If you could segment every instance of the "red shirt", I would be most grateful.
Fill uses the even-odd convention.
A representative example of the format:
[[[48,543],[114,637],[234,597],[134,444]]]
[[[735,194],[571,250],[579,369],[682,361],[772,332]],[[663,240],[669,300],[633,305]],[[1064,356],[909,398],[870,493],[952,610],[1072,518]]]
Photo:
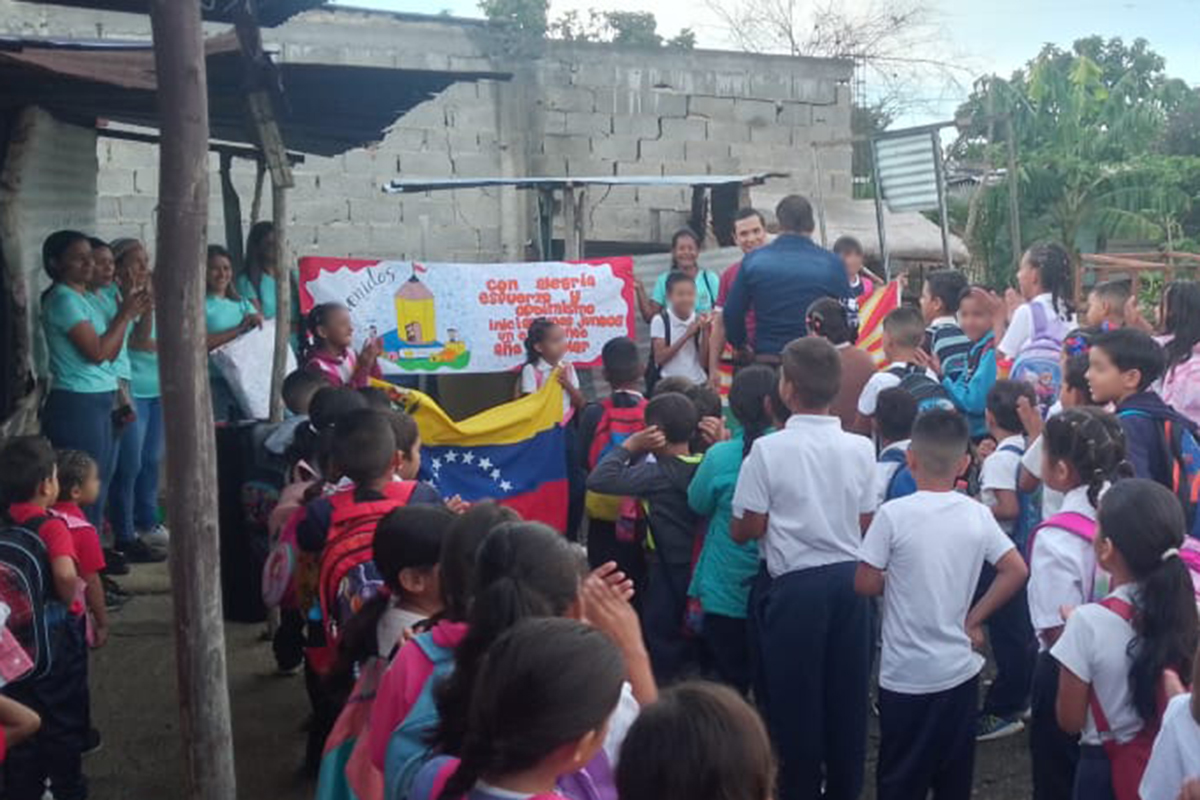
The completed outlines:
[[[78,559],[72,535],[65,521],[59,518],[53,517],[47,509],[32,503],[15,503],[9,506],[8,512],[11,519],[19,525],[38,517],[52,516],[41,525],[38,532],[47,548],[49,559],[52,561],[60,557],[67,556],[78,562]]]
[[[100,572],[106,567],[99,535],[77,504],[66,502],[59,502],[51,510],[64,519],[71,533],[76,553],[80,576],[85,578]]]
[[[717,306],[723,308],[741,267],[740,260],[725,270],[720,276],[717,302]],[[746,313],[746,321],[747,343],[753,346],[755,340],[756,318],[753,308],[749,308]]]

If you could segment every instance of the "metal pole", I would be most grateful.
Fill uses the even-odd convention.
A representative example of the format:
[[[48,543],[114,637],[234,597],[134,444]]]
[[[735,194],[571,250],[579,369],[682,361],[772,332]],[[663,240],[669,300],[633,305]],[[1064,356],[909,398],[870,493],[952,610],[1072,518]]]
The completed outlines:
[[[873,176],[874,180],[873,193],[881,258],[885,279],[890,282],[892,277],[890,266],[890,256],[887,243],[883,209],[882,186],[879,178],[877,146],[877,141],[872,139],[871,144]]]
[[[823,179],[817,147],[814,143],[811,148],[816,190],[817,209],[821,246],[828,248],[828,241],[826,223],[826,218],[823,200]]]
[[[939,213],[941,224],[942,243],[945,267],[953,267],[950,250],[948,211],[943,160],[938,132],[930,132],[930,138],[934,161],[937,185]]]
[[[563,189],[563,199],[562,203],[564,219],[564,261],[579,260],[581,256],[581,244],[578,236],[576,194],[574,186],[567,185]]]
[[[286,242],[286,187],[277,183],[273,176],[272,185],[273,226],[275,239],[276,291],[275,342],[273,357],[270,411],[270,421],[275,423],[283,421],[284,409],[282,387],[286,374],[292,324],[291,315],[291,271]]]

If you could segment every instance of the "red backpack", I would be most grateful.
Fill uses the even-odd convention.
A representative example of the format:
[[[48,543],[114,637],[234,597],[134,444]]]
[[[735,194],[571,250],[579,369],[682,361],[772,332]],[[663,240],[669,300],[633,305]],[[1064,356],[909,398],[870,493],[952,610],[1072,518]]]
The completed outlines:
[[[636,405],[625,407],[614,406],[613,398],[609,397],[599,402],[602,410],[587,456],[587,466],[591,471],[614,447],[618,447],[633,434],[645,427],[644,413],[647,402],[644,397],[639,397]],[[593,519],[616,522],[622,517],[622,498],[588,491],[586,497],[586,508],[589,516]],[[629,508],[636,509],[636,504],[626,503],[626,514]]]

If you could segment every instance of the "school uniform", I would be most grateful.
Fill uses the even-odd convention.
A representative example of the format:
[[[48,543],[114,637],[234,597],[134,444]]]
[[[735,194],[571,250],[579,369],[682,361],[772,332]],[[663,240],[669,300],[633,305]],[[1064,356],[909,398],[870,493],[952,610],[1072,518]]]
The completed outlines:
[[[1022,589],[996,611],[986,623],[989,641],[997,667],[997,674],[985,697],[982,714],[1008,718],[1018,715],[1028,707],[1036,657],[1033,628],[1030,621],[1026,587]],[[1000,441],[995,451],[985,460],[981,469],[981,501],[991,509],[996,505],[996,490],[1018,492],[1018,475],[1024,448],[1024,437],[1015,434]],[[994,579],[994,570],[984,567],[976,597],[981,597]],[[1001,528],[1011,538],[1015,527],[1014,520],[998,521]]]
[[[1132,661],[1129,646],[1136,636],[1133,627],[1120,616],[1098,604],[1090,603],[1077,608],[1067,621],[1062,635],[1049,652],[1059,663],[1082,681],[1089,683],[1108,721],[1112,737],[1118,742],[1128,742],[1142,729],[1143,722],[1134,705],[1129,676]],[[1081,752],[1076,776],[1074,797],[1078,800],[1111,800],[1113,794],[1110,763],[1106,755],[1089,704],[1084,728],[1080,736]],[[1128,584],[1119,587],[1108,596],[1136,605],[1136,585]]]
[[[1048,525],[1038,530],[1030,557],[1030,575],[1027,591],[1031,622],[1038,635],[1039,647],[1031,694],[1030,748],[1035,800],[1050,800],[1070,797],[1079,756],[1078,737],[1064,733],[1057,724],[1056,707],[1059,672],[1058,662],[1051,656],[1044,632],[1062,626],[1061,607],[1076,607],[1091,601],[1096,567],[1096,557],[1091,543],[1073,533]],[[1080,514],[1094,521],[1097,512],[1088,499],[1088,487],[1080,486],[1062,495],[1061,511]]]
[[[380,364],[375,361],[369,374],[355,375],[357,368],[357,355],[351,348],[346,348],[341,354],[333,355],[322,349],[316,350],[309,355],[304,368],[309,371],[322,376],[328,381],[330,386],[360,388],[368,386],[371,378],[382,379],[383,375]]]
[[[854,593],[853,582],[861,539],[859,516],[875,510],[877,492],[874,448],[867,438],[844,432],[837,417],[794,414],[782,431],[757,439],[741,470],[732,504],[734,519],[741,519],[747,512],[768,515],[766,531],[759,544],[765,562],[751,597],[750,627],[757,659],[755,693],[781,757],[780,795],[783,800],[804,800],[822,796],[833,799],[858,797],[862,787],[866,745],[870,634],[869,602]]]
[[[886,573],[883,600],[883,645],[880,670],[880,717],[881,739],[877,776],[879,800],[925,797],[931,789],[937,799],[968,798],[971,792],[975,743],[975,711],[978,677],[985,659],[974,651],[964,626],[983,563],[995,564],[1015,547],[985,507],[960,493],[920,491],[880,507],[858,553],[862,562]]]
[[[1189,780],[1200,779],[1200,724],[1192,713],[1193,694],[1183,694],[1171,699],[1164,712],[1161,727],[1154,743],[1153,750],[1140,786],[1141,800],[1177,800],[1183,785]]]
[[[873,374],[864,387],[859,397],[858,404],[858,412],[865,417],[874,416],[879,393],[887,389],[900,386],[903,378],[895,372],[901,369],[918,368],[917,365],[904,362],[891,362]],[[939,380],[937,374],[926,368],[925,373],[928,378],[936,383]]]
[[[681,377],[695,383],[704,383],[707,379],[707,373],[701,361],[697,340],[694,336],[688,338],[688,329],[696,318],[696,311],[685,319],[676,315],[673,309],[667,308],[665,322],[661,314],[654,317],[650,324],[650,335],[652,339],[667,339],[666,324],[670,325],[670,342],[673,344],[687,337],[687,340],[671,359],[658,365],[660,378]]]
[[[911,443],[911,439],[904,439],[885,446],[880,452],[875,466],[878,476],[876,484],[877,490],[877,505],[881,505],[887,498],[887,493],[894,477],[903,465],[899,460],[893,460],[895,456],[888,458],[889,454],[906,454]]]
[[[968,337],[963,333],[954,316],[944,316],[934,319],[926,331],[925,349],[940,360],[943,374],[952,381],[966,371],[968,358],[973,345]]]
[[[1072,321],[1069,314],[1061,314],[1054,306],[1052,293],[1045,292],[1022,304],[1014,311],[1004,336],[997,347],[1007,358],[1015,358],[1032,338],[1035,332],[1034,313],[1031,307],[1035,303],[1042,306],[1046,320],[1052,325],[1056,323],[1062,326],[1068,326]]]
[[[1043,437],[1039,435],[1028,447],[1021,459],[1021,466],[1034,477],[1041,482],[1043,478],[1042,474],[1044,460]],[[1042,483],[1041,487],[1042,499],[1041,503],[1042,519],[1046,520],[1063,509],[1064,494]],[[1055,416],[1062,411],[1061,403],[1055,403],[1049,410],[1048,418]]]

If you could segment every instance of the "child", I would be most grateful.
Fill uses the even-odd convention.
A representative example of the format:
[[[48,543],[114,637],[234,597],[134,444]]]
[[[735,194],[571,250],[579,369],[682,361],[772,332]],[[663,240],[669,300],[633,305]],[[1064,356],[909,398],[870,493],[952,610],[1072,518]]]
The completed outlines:
[[[55,604],[58,609],[33,609],[34,613],[46,614],[51,627],[51,668],[45,676],[6,687],[7,696],[31,709],[42,718],[42,729],[31,739],[10,752],[4,766],[6,796],[21,800],[42,798],[48,779],[52,793],[63,800],[76,800],[87,796],[87,784],[81,760],[87,737],[87,660],[83,608],[74,604],[79,580],[73,538],[66,524],[48,511],[59,497],[55,452],[47,440],[36,435],[11,438],[0,451],[0,503],[8,522],[36,533],[46,545],[51,585],[47,587],[46,602]]]
[[[558,368],[558,380],[564,391],[563,402],[563,424],[570,422],[576,411],[583,409],[587,402],[581,391],[578,376],[572,364],[565,360],[568,344],[565,330],[559,325],[539,316],[531,322],[525,341],[526,361],[521,372],[518,396],[531,394],[539,390]]]
[[[697,428],[690,443],[691,453],[702,456],[715,442],[724,440],[726,433],[724,426],[724,410],[720,394],[708,384],[692,384],[682,392],[693,404],[696,410],[698,419]]]
[[[1164,335],[1158,339],[1164,350],[1166,365],[1160,391],[1163,401],[1200,426],[1200,283],[1193,281],[1176,281],[1167,285],[1163,294],[1161,315]]]
[[[1069,302],[1072,290],[1072,271],[1070,254],[1061,246],[1054,243],[1031,248],[1024,254],[1017,273],[1019,292],[1025,302],[1014,310],[1011,321],[1007,321],[1004,314],[996,314],[994,321],[1000,360],[1016,358],[1027,345],[1042,336],[1061,341],[1068,331],[1072,315]]]
[[[955,378],[945,373],[942,383],[957,409],[966,416],[973,441],[977,442],[988,434],[985,416],[987,394],[997,379],[997,370],[992,305],[986,290],[975,285],[964,289],[959,300],[958,320],[964,334],[971,343],[966,359],[965,368]]]
[[[899,307],[888,313],[883,322],[882,348],[888,363],[868,380],[858,400],[858,424],[865,430],[871,430],[870,419],[875,413],[878,394],[884,389],[899,386],[907,380],[906,389],[915,395],[921,407],[927,404],[923,402],[926,396],[933,400],[935,394],[944,396],[936,373],[920,364],[919,352],[925,332],[923,319],[918,311],[910,307]],[[951,406],[947,398],[946,407]]]
[[[1125,309],[1131,296],[1130,282],[1123,280],[1115,280],[1096,284],[1088,294],[1085,322],[1087,326],[1097,328],[1102,332],[1118,329],[1125,326]]]
[[[836,240],[833,247],[833,252],[842,258],[853,295],[860,307],[873,293],[874,285],[870,278],[862,274],[864,263],[864,255],[862,246],[858,240],[850,236],[844,236]]]
[[[848,798],[859,796],[866,753],[870,618],[869,603],[853,593],[853,576],[862,532],[876,504],[874,450],[869,439],[843,431],[837,418],[828,413],[840,385],[840,359],[834,346],[819,338],[806,338],[789,343],[782,354],[781,397],[792,415],[783,430],[757,440],[742,468],[733,499],[731,533],[736,542],[759,540],[766,567],[752,591],[750,615],[758,665],[755,693],[779,750],[781,765],[780,797],[789,800],[822,796]]]
[[[1162,349],[1147,333],[1130,328],[1124,328],[1095,336],[1090,350],[1087,377],[1093,398],[1099,403],[1115,403],[1117,416],[1125,432],[1128,457],[1137,477],[1155,480],[1169,489],[1173,488],[1173,458],[1166,445],[1164,429],[1167,422],[1193,430],[1191,421],[1166,404],[1151,387],[1164,371],[1164,357]]]
[[[1033,388],[1024,382],[1000,379],[988,393],[986,416],[990,433],[997,443],[995,451],[983,461],[980,478],[980,499],[991,511],[1000,526],[1021,551],[1036,522],[1032,517],[1032,497],[1020,492],[1018,482],[1021,460],[1025,452],[1025,430],[1017,411],[1018,399],[1023,398],[1032,405],[1036,400]],[[989,741],[1018,733],[1025,728],[1020,716],[1028,706],[1035,657],[1034,640],[1026,595],[1024,589],[991,617],[988,626],[989,640],[997,666],[997,676],[986,694],[979,722],[979,741]],[[991,571],[985,568],[979,591],[984,591],[992,578]]]
[[[647,644],[656,677],[661,684],[680,677],[695,664],[695,642],[684,635],[683,624],[699,517],[688,506],[688,489],[700,459],[691,455],[689,443],[696,431],[698,416],[694,405],[685,395],[670,393],[655,396],[645,408],[646,428],[630,436],[621,446],[612,450],[597,466],[588,479],[588,488],[601,493],[634,496],[646,501],[649,527],[655,544],[650,554],[647,585],[643,594],[641,610]],[[652,453],[655,459],[644,458]]]
[[[218,245],[209,245],[207,253],[205,315],[207,335],[206,344],[209,352],[227,344],[248,331],[261,326],[263,318],[249,301],[239,296],[232,286],[232,268],[231,256],[225,248]],[[236,398],[226,381],[210,363],[209,373],[211,397],[215,418],[218,422],[238,419],[241,415]]]
[[[1183,545],[1185,525],[1181,504],[1169,490],[1143,478],[1119,481],[1102,497],[1097,518],[1096,556],[1099,564],[1111,577],[1111,592],[1103,601],[1081,605],[1068,615],[1063,631],[1050,653],[1061,665],[1056,709],[1059,726],[1069,734],[1081,733],[1081,751],[1074,791],[1075,800],[1109,800],[1135,796],[1142,776],[1131,770],[1114,774],[1106,748],[1124,745],[1139,737],[1151,738],[1161,719],[1161,699],[1173,671],[1173,683],[1192,672],[1199,623],[1191,578],[1177,550]]]
[[[968,466],[969,431],[965,420],[955,411],[933,410],[921,415],[915,424],[908,458],[919,492],[881,506],[863,540],[854,588],[862,596],[883,596],[883,642],[880,672],[879,710],[881,738],[877,771],[877,797],[883,800],[927,797],[967,798],[971,795],[975,742],[975,712],[984,657],[972,649],[983,642],[982,624],[1020,590],[1028,574],[1023,558],[983,505],[955,491],[956,479]],[[976,578],[985,562],[994,566],[996,577],[982,597],[972,604]]]
[[[953,381],[966,371],[968,357],[974,341],[967,336],[956,319],[962,297],[967,288],[967,281],[960,271],[952,269],[939,269],[928,274],[924,283],[920,300],[920,309],[927,327],[922,348],[940,364],[940,371],[945,378]]]
[[[0,768],[5,761],[9,750],[25,742],[37,733],[41,726],[41,719],[33,710],[10,698],[0,695]],[[0,781],[0,789],[4,786]]]
[[[71,531],[77,558],[77,571],[85,585],[83,589],[85,605],[90,618],[88,637],[92,648],[102,648],[110,635],[104,588],[101,581],[104,562],[99,536],[81,509],[97,501],[100,490],[99,472],[95,462],[86,452],[64,449],[57,454],[57,470],[60,486],[58,501],[51,509],[63,519]]]
[[[662,800],[716,798],[723,800],[764,800],[775,796],[776,767],[772,745],[760,716],[744,699],[728,688],[704,682],[685,682],[663,692],[658,702],[642,711],[630,729],[623,745],[615,779],[621,800]]]
[[[749,641],[746,624],[750,585],[758,569],[759,554],[756,543],[735,543],[729,534],[733,495],[742,463],[757,439],[774,429],[785,412],[778,394],[778,377],[773,369],[764,365],[753,365],[740,370],[735,376],[729,397],[731,410],[740,427],[731,440],[715,443],[704,456],[688,488],[688,502],[693,512],[709,520],[702,547],[695,564],[688,595],[698,601],[703,613],[701,635],[708,671],[743,694],[748,693],[751,679]]]
[[[1178,800],[1196,796],[1183,793],[1187,789],[1193,792],[1200,789],[1200,651],[1194,659],[1191,693],[1179,695],[1171,699],[1163,716],[1161,729],[1156,739],[1139,791],[1142,800]]]
[[[854,346],[858,333],[850,324],[845,306],[837,299],[826,297],[813,302],[807,310],[806,323],[808,334],[823,337],[837,348],[842,364],[842,382],[831,410],[841,421],[844,430],[866,434],[870,434],[870,428],[856,429],[858,400],[867,382],[878,371],[873,359],[865,350]]]
[[[1059,511],[1045,520],[1030,541],[1028,598],[1031,621],[1038,637],[1039,649],[1032,689],[1030,748],[1035,799],[1069,797],[1078,759],[1078,740],[1060,731],[1055,716],[1059,670],[1057,661],[1050,657],[1049,650],[1062,633],[1061,609],[1079,606],[1106,592],[1096,581],[1096,559],[1093,545],[1096,510],[1102,490],[1122,475],[1125,454],[1124,437],[1114,416],[1091,408],[1068,408],[1048,420],[1041,438],[1044,464],[1039,470],[1046,488],[1058,492],[1062,498]]]
[[[442,539],[456,515],[444,506],[414,506],[393,510],[378,523],[372,547],[375,564],[388,590],[376,626],[379,657],[388,658],[402,640],[405,631],[415,629],[418,624],[442,613],[443,605],[437,566]]]
[[[284,456],[291,444],[298,428],[309,423],[309,410],[313,399],[318,391],[331,385],[325,375],[298,368],[285,377],[281,390],[284,402],[289,414],[266,438],[263,446],[271,453],[278,456]]]
[[[636,343],[625,337],[617,337],[604,344],[601,355],[604,379],[611,387],[611,395],[585,408],[581,415],[579,430],[579,449],[583,470],[590,473],[607,453],[645,425],[644,412],[647,401],[640,391],[641,369]],[[645,580],[645,551],[641,540],[644,535],[644,525],[637,502],[632,497],[620,497],[588,491],[586,495],[588,561],[594,569],[612,560],[632,580],[636,588],[635,603]]]
[[[694,278],[682,272],[672,271],[667,279],[666,286],[668,307],[653,318],[650,323],[652,354],[660,378],[677,376],[695,383],[706,382],[707,376],[701,354],[707,353],[706,338],[711,320],[709,314],[696,314],[696,286]]]
[[[443,757],[430,762],[418,775],[409,797],[413,800],[509,800],[518,796],[541,800],[566,800],[557,787],[560,779],[580,770],[602,751],[611,718],[621,698],[625,670],[620,651],[601,631],[568,619],[532,619],[521,622],[495,641],[486,655],[458,759]]]
[[[383,350],[380,338],[367,338],[357,356],[352,348],[354,330],[349,309],[340,303],[322,303],[312,307],[305,320],[307,343],[304,354],[304,369],[324,376],[329,385],[359,388],[367,386],[371,378],[382,379],[382,371],[377,359]]]
[[[446,664],[441,673],[446,674],[453,661],[453,652],[465,635],[468,608],[472,599],[475,557],[480,545],[490,531],[502,524],[518,521],[516,512],[485,500],[451,521],[442,539],[437,567],[443,610],[437,622],[428,630],[413,637],[421,643],[411,642],[403,644],[381,680],[372,710],[369,739],[370,760],[376,768],[383,770],[390,736],[406,718],[423,692],[429,694],[425,686],[438,670],[438,664]],[[436,724],[436,715],[429,718],[424,733],[431,732]],[[442,661],[434,662],[429,652],[442,657]]]
[[[877,411],[873,419],[875,436],[881,446],[876,465],[878,474],[877,487],[877,504],[908,495],[918,491],[911,471],[907,465],[907,453],[914,424],[918,413],[916,400],[906,391],[897,386],[881,391],[877,403]]]

